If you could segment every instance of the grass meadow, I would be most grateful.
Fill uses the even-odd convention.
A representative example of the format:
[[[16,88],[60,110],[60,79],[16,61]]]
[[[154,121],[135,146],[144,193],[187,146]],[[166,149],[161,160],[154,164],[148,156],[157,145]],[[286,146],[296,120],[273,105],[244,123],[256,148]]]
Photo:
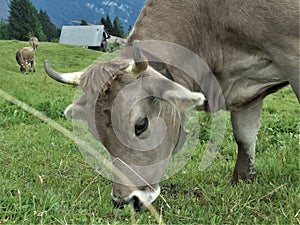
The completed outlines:
[[[236,186],[232,186],[229,181],[232,173],[237,153],[237,148],[231,130],[230,121],[227,115],[227,128],[221,152],[207,170],[200,172],[198,167],[210,130],[210,115],[201,114],[202,121],[200,125],[203,136],[203,140],[186,166],[178,174],[161,183],[163,199],[158,198],[153,204],[162,219],[158,222],[147,208],[134,214],[129,206],[122,210],[114,209],[110,195],[112,185],[110,181],[97,174],[87,163],[74,142],[44,122],[0,96],[0,224],[145,224],[157,224],[162,221],[168,224],[294,224],[300,224],[300,155],[299,146],[300,112],[299,105],[290,87],[288,87],[266,98],[262,118],[262,126],[258,135],[256,159],[257,177],[253,184],[241,182]],[[29,46],[28,42],[10,41],[0,41],[0,89],[44,114],[72,132],[72,121],[64,119],[63,112],[67,105],[71,103],[76,89],[56,82],[46,77],[43,67],[43,59],[49,59],[55,69],[65,72],[81,70],[100,57],[109,58],[101,53],[78,47],[48,43],[41,43],[36,55],[37,71],[26,76],[20,72],[15,59],[15,53],[20,47]]]

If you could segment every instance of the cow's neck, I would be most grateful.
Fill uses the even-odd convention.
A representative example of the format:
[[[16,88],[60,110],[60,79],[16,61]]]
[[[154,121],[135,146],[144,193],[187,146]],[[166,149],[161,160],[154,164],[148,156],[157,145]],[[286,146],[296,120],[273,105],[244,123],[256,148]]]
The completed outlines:
[[[209,18],[210,12],[201,6],[201,1],[164,0],[164,1],[149,0],[146,4],[139,16],[135,25],[127,40],[131,44],[134,40],[147,41],[161,41],[169,43],[173,43],[186,49],[194,53],[204,61],[212,71],[219,64],[218,61],[222,60],[219,43],[219,42],[212,37],[217,37],[210,32],[216,32],[209,23],[203,19],[199,21],[192,15],[198,15],[203,14],[202,18]],[[178,70],[187,59],[183,56],[179,60],[177,56],[178,53],[171,48],[167,49],[170,58],[169,62],[173,62],[174,54],[177,58],[175,60],[182,61],[181,65],[176,65],[177,69],[172,66],[168,65],[163,66],[157,63],[153,63],[154,68],[168,78],[184,86],[192,91],[201,91],[201,89],[193,79],[188,76],[182,74],[182,71]],[[191,29],[191,27],[197,27],[197,29]],[[157,54],[161,53],[159,48]],[[161,60],[164,62],[169,60]]]
[[[218,41],[214,39],[222,32],[219,29],[219,25],[214,25],[215,21],[209,21],[211,11],[202,5],[207,4],[200,1],[165,0],[164,1],[148,0],[140,14],[132,31],[128,37],[127,41],[131,43],[135,40],[156,40],[174,43],[185,48],[190,50],[202,58],[206,60],[210,68],[214,68],[215,63],[218,59],[219,51]],[[197,29],[190,29],[194,27]],[[206,21],[205,18],[209,18]]]

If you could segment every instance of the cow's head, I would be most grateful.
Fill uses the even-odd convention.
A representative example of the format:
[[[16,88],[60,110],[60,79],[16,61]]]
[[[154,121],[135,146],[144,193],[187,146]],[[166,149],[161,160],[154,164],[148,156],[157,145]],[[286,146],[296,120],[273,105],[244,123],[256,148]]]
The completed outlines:
[[[53,78],[64,83],[80,85],[85,95],[65,109],[66,117],[87,121],[90,130],[97,139],[103,144],[110,154],[114,171],[123,172],[121,176],[118,172],[113,173],[113,185],[112,198],[116,205],[121,206],[132,202],[136,208],[152,203],[158,196],[160,192],[159,182],[169,162],[170,158],[180,143],[183,135],[181,113],[187,109],[196,106],[204,105],[205,98],[203,94],[192,92],[180,85],[166,78],[150,66],[140,50],[139,43],[135,41],[131,59],[116,59],[110,62],[95,64],[83,73],[65,74],[58,73],[52,69],[46,60],[45,65],[46,72]]]
[[[26,61],[22,61],[20,64],[20,71],[25,74],[28,74],[27,69],[27,67],[28,63]]]

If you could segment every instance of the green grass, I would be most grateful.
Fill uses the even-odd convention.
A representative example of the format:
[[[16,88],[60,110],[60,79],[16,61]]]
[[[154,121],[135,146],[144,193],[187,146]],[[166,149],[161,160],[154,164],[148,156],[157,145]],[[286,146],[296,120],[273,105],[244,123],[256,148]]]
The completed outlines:
[[[231,133],[229,119],[222,152],[204,173],[197,170],[205,145],[200,145],[189,162],[177,175],[161,183],[163,196],[171,207],[170,209],[160,197],[153,204],[167,224],[300,224],[300,197],[299,118],[299,105],[291,89],[287,87],[266,99],[262,119],[262,126],[258,135],[256,164],[257,168],[257,178],[253,184],[241,183],[235,187],[229,183],[236,157],[236,146]],[[120,210],[114,209],[110,198],[111,182],[97,174],[84,160],[76,144],[48,125],[0,97],[0,223],[11,224],[130,224],[130,207]],[[83,69],[104,54],[77,47],[42,42],[36,54],[37,72],[26,76],[19,72],[15,58],[15,53],[19,47],[28,46],[28,42],[10,41],[0,41],[0,88],[11,95],[40,111],[66,128],[72,131],[72,122],[65,119],[62,113],[67,105],[72,102],[76,88],[57,83],[46,77],[43,67],[43,59],[49,59],[55,69],[66,72]],[[135,214],[136,224],[158,224],[149,211],[145,210]],[[203,121],[201,128],[204,138],[209,137],[209,115],[201,114]]]

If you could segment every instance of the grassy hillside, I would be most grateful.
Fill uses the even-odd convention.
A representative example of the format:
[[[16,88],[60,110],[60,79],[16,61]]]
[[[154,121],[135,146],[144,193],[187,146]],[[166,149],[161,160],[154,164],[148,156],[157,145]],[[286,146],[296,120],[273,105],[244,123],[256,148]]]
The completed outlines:
[[[299,106],[291,88],[287,87],[266,99],[262,119],[262,126],[258,136],[257,149],[257,178],[253,184],[242,183],[232,187],[229,182],[236,158],[236,147],[231,131],[229,120],[221,154],[205,172],[198,171],[199,160],[205,145],[199,147],[186,167],[175,176],[161,184],[163,196],[172,208],[168,208],[162,199],[155,201],[154,206],[161,214],[166,224],[300,224],[300,192],[299,127]],[[16,106],[0,97],[0,224],[131,224],[130,207],[121,210],[113,209],[110,195],[111,189],[111,182],[97,174],[84,160],[76,144],[48,125]],[[100,53],[77,47],[42,42],[36,54],[37,72],[26,75],[19,72],[15,58],[15,53],[19,47],[28,46],[28,42],[10,41],[0,41],[0,89],[22,101],[54,120],[66,128],[72,131],[72,122],[64,118],[62,113],[67,105],[72,102],[76,88],[57,83],[46,77],[43,67],[43,59],[49,59],[55,69],[66,72],[83,69],[99,58],[106,59],[111,57]],[[147,209],[135,214],[136,224],[158,224]],[[209,115],[201,114],[203,121],[201,129],[204,138],[209,135],[209,126],[205,123],[210,121]]]

